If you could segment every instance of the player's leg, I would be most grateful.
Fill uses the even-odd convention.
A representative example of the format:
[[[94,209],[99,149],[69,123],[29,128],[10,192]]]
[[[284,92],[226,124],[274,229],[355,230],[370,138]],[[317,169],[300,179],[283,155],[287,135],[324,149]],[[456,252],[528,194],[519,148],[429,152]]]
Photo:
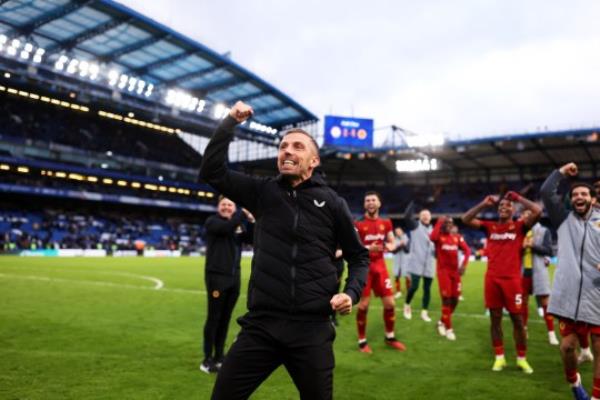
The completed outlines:
[[[247,399],[256,389],[283,361],[281,354],[281,346],[266,332],[273,332],[272,328],[255,326],[244,323],[240,318],[242,328],[236,340],[230,349],[217,376],[213,389],[211,400],[228,400]]]
[[[400,263],[395,258],[394,260],[393,266],[394,284],[395,294],[395,298],[399,298],[402,296],[401,283],[401,273],[402,271]]]
[[[385,330],[385,341],[386,345],[399,351],[403,351],[406,349],[405,345],[396,338],[395,333],[395,304],[394,297],[390,294],[389,294],[382,297],[383,309],[383,315]]]
[[[450,277],[450,285],[449,296],[446,302],[447,313],[449,312],[447,325],[446,338],[450,340],[456,340],[456,336],[453,329],[452,324],[452,315],[457,305],[460,292],[460,275],[457,273],[452,273]]]
[[[572,389],[575,399],[588,399],[587,394],[582,384],[580,375],[578,372],[578,365],[576,351],[578,340],[578,335],[574,321],[559,319],[559,327],[561,336],[560,349],[561,358],[563,363],[565,377]]]
[[[218,324],[216,332],[215,345],[215,353],[214,357],[217,368],[220,368],[223,360],[224,351],[224,347],[233,310],[239,297],[239,285],[228,289],[223,293],[222,298],[223,303],[222,312]]]
[[[578,337],[580,349],[580,352],[578,358],[578,364],[586,362],[594,362],[594,357],[591,350],[589,333],[585,332],[580,332],[582,333],[578,333]]]
[[[451,325],[450,316],[451,312],[450,307],[450,277],[447,271],[439,269],[437,271],[437,278],[440,294],[442,305],[441,319],[437,323],[437,327],[438,333],[442,336],[446,336],[447,329],[451,329]]]
[[[301,400],[330,400],[333,396],[333,372],[335,364],[333,346],[333,341],[335,337],[335,328],[328,323],[324,325],[318,322],[309,322],[305,323],[298,321],[290,323],[289,342],[294,345],[285,349],[284,365],[299,391]]]
[[[503,313],[502,312],[503,303],[501,290],[496,279],[486,274],[484,285],[484,289],[485,307],[489,310],[490,320],[490,332],[491,340],[495,355],[495,361],[492,368],[493,371],[501,371],[506,365],[503,343],[502,320]]]
[[[554,317],[550,314],[547,311],[548,304],[549,300],[549,295],[540,295],[536,296],[540,305],[542,309],[543,315],[548,333],[548,340],[551,345],[560,345],[556,335],[554,328]]]
[[[410,273],[411,281],[410,287],[407,294],[404,306],[404,316],[407,320],[412,318],[412,312],[410,304],[413,298],[419,287],[420,279],[420,275]]]
[[[217,368],[214,359],[215,354],[214,353],[217,337],[217,331],[223,308],[224,303],[221,295],[223,291],[207,288],[207,316],[204,327],[204,340],[203,344],[204,358],[200,366],[200,370],[206,373],[217,372]]]
[[[431,298],[431,289],[433,278],[423,276],[423,294],[422,305],[421,318],[426,322],[431,322],[431,319],[428,314],[428,310]]]
[[[370,296],[373,279],[372,274],[370,269],[366,281],[361,297],[357,306],[357,310],[356,319],[358,335],[358,345],[360,351],[368,354],[372,353],[372,351],[368,344],[366,334],[367,320],[367,316],[368,308],[370,301]]]
[[[511,279],[504,279],[500,280],[504,302],[504,306],[509,312],[513,328],[513,337],[515,344],[517,355],[517,366],[524,372],[528,374],[533,373],[533,370],[526,359],[527,345],[527,336],[523,320],[523,309],[525,306],[523,303],[523,296],[522,277]]]

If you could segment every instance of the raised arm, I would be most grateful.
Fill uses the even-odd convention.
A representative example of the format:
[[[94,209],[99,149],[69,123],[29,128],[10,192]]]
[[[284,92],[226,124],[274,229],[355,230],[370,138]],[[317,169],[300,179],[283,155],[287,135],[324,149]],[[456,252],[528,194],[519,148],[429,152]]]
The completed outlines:
[[[234,136],[234,130],[236,125],[248,119],[252,114],[252,108],[244,103],[238,101],[231,110],[229,114],[219,125],[216,129],[205,150],[202,161],[199,173],[199,179],[209,184],[234,202],[238,203],[244,207],[248,208],[251,212],[256,213],[256,209],[259,187],[263,180],[255,178],[249,176],[229,169],[227,165],[227,156],[229,145]]]
[[[436,242],[440,239],[441,229],[446,220],[446,216],[440,216],[437,220],[430,235],[430,239],[432,242]]]
[[[460,236],[459,239],[459,246],[463,253],[463,261],[460,267],[459,266],[459,271],[460,275],[463,275],[466,270],[467,266],[468,265],[471,253],[471,250],[469,246],[462,236]]]
[[[418,223],[414,220],[413,216],[415,211],[415,205],[414,201],[411,201],[407,206],[404,213],[404,219],[405,225],[408,230],[408,231],[412,231],[418,227]]]
[[[569,163],[564,165],[559,169],[553,171],[543,184],[540,191],[541,193],[542,200],[547,211],[550,219],[554,227],[558,228],[567,217],[568,213],[561,201],[561,198],[558,194],[558,187],[560,183],[565,176],[577,176],[577,167],[575,163]]]
[[[505,198],[514,202],[518,202],[523,205],[526,209],[530,211],[530,214],[528,214],[524,221],[524,225],[528,228],[530,228],[538,221],[540,217],[542,212],[542,208],[537,204],[522,196],[520,194],[513,191],[506,192]]]
[[[470,227],[477,229],[481,228],[481,221],[476,218],[478,214],[486,208],[494,206],[498,201],[498,197],[493,195],[488,195],[479,203],[470,209],[462,215],[461,219],[464,224]]]

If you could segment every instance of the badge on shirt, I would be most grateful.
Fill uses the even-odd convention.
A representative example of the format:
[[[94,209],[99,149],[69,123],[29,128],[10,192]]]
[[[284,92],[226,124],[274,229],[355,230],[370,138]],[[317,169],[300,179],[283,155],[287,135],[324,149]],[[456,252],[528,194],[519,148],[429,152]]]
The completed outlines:
[[[220,292],[218,290],[214,290],[212,293],[212,297],[214,298],[218,298],[220,296]]]

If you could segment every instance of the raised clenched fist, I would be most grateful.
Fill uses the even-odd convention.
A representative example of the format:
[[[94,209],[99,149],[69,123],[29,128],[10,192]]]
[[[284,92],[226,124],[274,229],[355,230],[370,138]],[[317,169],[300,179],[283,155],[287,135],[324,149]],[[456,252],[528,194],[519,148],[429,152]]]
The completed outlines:
[[[253,115],[253,110],[251,106],[242,102],[243,101],[237,101],[231,109],[229,115],[233,118],[239,123],[242,123]]]
[[[561,174],[565,176],[569,176],[573,177],[577,175],[578,173],[578,168],[576,164],[572,162],[562,166],[559,170]]]

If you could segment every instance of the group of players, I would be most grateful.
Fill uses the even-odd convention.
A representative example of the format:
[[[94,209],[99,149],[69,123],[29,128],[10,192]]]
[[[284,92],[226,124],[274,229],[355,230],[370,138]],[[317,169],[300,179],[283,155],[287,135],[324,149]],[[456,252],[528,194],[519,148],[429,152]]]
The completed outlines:
[[[600,180],[593,186],[583,183],[573,183],[569,195],[570,201],[566,206],[557,193],[558,184],[563,178],[577,176],[577,165],[569,163],[553,173],[542,186],[542,199],[551,221],[558,233],[558,262],[555,285],[552,291],[547,267],[553,252],[550,231],[539,223],[542,207],[511,190],[502,197],[489,195],[462,216],[462,222],[469,227],[485,231],[487,264],[484,293],[485,303],[491,322],[491,339],[495,354],[492,371],[502,371],[507,365],[503,347],[502,317],[507,312],[511,319],[517,355],[516,365],[525,373],[530,374],[534,371],[526,359],[527,343],[528,297],[531,293],[537,297],[546,324],[549,344],[560,345],[554,330],[554,315],[559,318],[561,336],[560,349],[566,376],[576,399],[590,399],[582,385],[577,366],[581,362],[594,360],[590,345],[590,334],[595,357],[592,399],[600,399],[600,278],[600,198]],[[403,352],[407,347],[395,337],[395,298],[401,298],[401,277],[406,280],[406,298],[403,311],[405,319],[412,319],[411,301],[423,280],[422,321],[431,322],[428,312],[431,285],[435,274],[438,281],[442,307],[440,319],[437,323],[437,332],[451,341],[457,340],[451,321],[461,295],[461,278],[468,265],[471,251],[450,217],[441,216],[432,227],[430,211],[420,210],[418,221],[412,219],[415,210],[412,202],[405,212],[404,225],[410,230],[408,235],[399,227],[394,229],[390,220],[380,217],[381,197],[377,192],[369,191],[364,196],[364,217],[354,225],[364,246],[369,250],[370,262],[368,278],[357,308],[358,349],[364,353],[373,353],[366,336],[367,314],[371,292],[382,299],[386,346]],[[394,253],[395,296],[384,258],[385,252]],[[496,207],[498,218],[494,222],[476,218],[483,209]],[[518,219],[514,219],[519,203],[521,212]],[[578,357],[576,353],[577,346],[581,349]]]

